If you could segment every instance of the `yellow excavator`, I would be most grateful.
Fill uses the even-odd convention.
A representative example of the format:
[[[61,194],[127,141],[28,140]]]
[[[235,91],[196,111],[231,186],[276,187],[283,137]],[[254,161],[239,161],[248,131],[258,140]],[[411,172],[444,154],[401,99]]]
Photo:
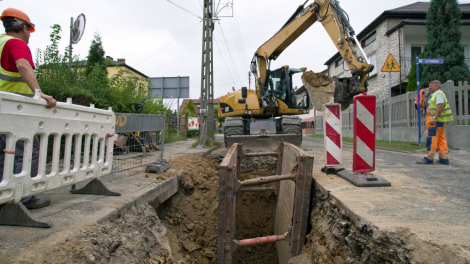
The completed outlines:
[[[256,90],[248,89],[244,87],[219,98],[219,117],[225,118],[223,126],[225,146],[230,146],[234,143],[243,143],[249,149],[276,149],[279,141],[289,142],[300,146],[302,141],[301,121],[298,115],[307,113],[314,102],[317,110],[322,110],[317,107],[330,102],[330,98],[334,98],[334,102],[341,104],[343,110],[347,108],[356,94],[367,92],[367,83],[368,73],[372,71],[374,66],[369,64],[364,52],[361,47],[349,22],[349,17],[341,8],[337,0],[315,0],[309,4],[306,0],[294,13],[276,34],[258,48],[252,61],[250,69],[255,77]],[[291,68],[287,65],[275,70],[270,70],[271,61],[276,60],[281,53],[316,21],[320,21],[351,71],[352,77],[340,78],[325,76],[322,80],[330,80],[329,85],[324,86],[308,83],[311,78],[307,78],[306,68]],[[302,73],[302,80],[308,93],[304,96],[296,95],[293,88],[292,75]],[[362,54],[357,54],[356,47]]]

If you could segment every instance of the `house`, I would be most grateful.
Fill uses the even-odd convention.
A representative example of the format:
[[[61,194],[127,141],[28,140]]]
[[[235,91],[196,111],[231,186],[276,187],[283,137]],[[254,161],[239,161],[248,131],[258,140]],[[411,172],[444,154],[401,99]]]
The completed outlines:
[[[192,100],[194,103],[196,107],[198,115],[200,112],[200,106],[201,104],[200,99],[184,99],[181,104],[179,108],[179,113],[182,113],[184,109],[189,100]],[[218,104],[218,99],[214,99],[213,103],[216,105]]]
[[[141,78],[141,79],[146,81],[149,77],[132,67],[127,64],[126,63],[125,59],[121,58],[118,58],[116,62],[112,57],[108,56],[106,56],[107,64],[108,78],[110,78],[119,72],[120,69],[128,70],[124,73],[125,76],[130,75],[134,77]]]
[[[415,63],[415,58],[423,51],[427,40],[426,23],[426,13],[430,6],[430,2],[418,2],[390,10],[386,10],[357,35],[359,41],[369,59],[371,64],[375,65],[374,69],[369,75],[369,93],[376,95],[379,99],[388,98],[389,82],[388,74],[380,72],[389,54],[391,54],[397,61],[401,69],[401,73],[391,73],[392,96],[405,93],[408,81],[408,75],[412,64]],[[459,4],[462,13],[461,38],[461,43],[463,47],[467,65],[470,67],[470,4]],[[328,76],[347,77],[351,76],[347,66],[338,52],[325,63],[328,68]]]

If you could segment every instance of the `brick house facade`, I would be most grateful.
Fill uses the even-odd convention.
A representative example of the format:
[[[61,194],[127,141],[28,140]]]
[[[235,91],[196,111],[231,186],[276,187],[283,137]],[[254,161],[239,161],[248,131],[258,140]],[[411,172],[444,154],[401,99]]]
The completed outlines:
[[[369,93],[376,95],[379,99],[388,98],[389,82],[388,73],[382,73],[381,69],[389,54],[393,56],[400,66],[401,72],[391,74],[392,97],[393,96],[405,93],[408,81],[408,74],[415,59],[424,49],[427,39],[426,26],[426,13],[430,6],[430,2],[416,2],[416,3],[390,10],[385,11],[356,36],[357,37],[370,61],[375,67],[374,71],[369,75]],[[470,67],[470,4],[459,4],[462,15],[462,23],[461,30],[462,34],[461,43],[463,47],[467,65]],[[346,64],[343,63],[340,54],[338,52],[325,63],[328,68],[328,76],[347,77],[351,76]]]

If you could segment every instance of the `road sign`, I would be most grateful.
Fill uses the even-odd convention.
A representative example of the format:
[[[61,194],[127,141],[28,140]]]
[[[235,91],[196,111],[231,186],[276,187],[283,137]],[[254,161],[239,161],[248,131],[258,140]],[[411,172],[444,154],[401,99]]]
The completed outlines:
[[[422,59],[418,59],[419,64],[442,64],[444,63],[444,59],[438,58],[424,58]]]
[[[375,141],[376,131],[375,127],[376,107],[376,95],[358,95],[353,98],[354,116],[354,126],[353,165],[353,172],[358,173],[363,173],[375,171]]]
[[[398,64],[394,58],[391,53],[390,53],[387,58],[381,70],[383,72],[400,72],[401,70]]]
[[[341,149],[342,145],[342,129],[341,112],[341,108],[340,104],[326,104],[322,107],[325,111],[324,118],[324,139],[325,151],[325,166],[333,166],[342,164],[342,153]]]

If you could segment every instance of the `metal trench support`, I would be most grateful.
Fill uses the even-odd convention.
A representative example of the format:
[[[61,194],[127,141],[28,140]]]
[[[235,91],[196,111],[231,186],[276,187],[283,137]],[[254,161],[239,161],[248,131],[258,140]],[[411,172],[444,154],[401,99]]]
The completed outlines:
[[[249,246],[259,244],[276,243],[278,254],[279,263],[283,264],[300,253],[305,241],[308,219],[312,178],[312,171],[314,158],[304,152],[299,148],[289,143],[281,142],[276,152],[244,153],[242,144],[233,144],[220,165],[218,221],[218,263],[223,264],[232,263],[232,255],[239,246]],[[238,240],[234,239],[236,222],[236,204],[237,194],[243,191],[274,191],[278,197],[276,208],[276,214],[274,235],[261,237]],[[278,156],[277,175],[261,177],[242,181],[240,179],[240,162],[245,157],[264,156],[273,155]],[[262,184],[275,183],[270,187],[246,188],[250,186],[264,185]]]

